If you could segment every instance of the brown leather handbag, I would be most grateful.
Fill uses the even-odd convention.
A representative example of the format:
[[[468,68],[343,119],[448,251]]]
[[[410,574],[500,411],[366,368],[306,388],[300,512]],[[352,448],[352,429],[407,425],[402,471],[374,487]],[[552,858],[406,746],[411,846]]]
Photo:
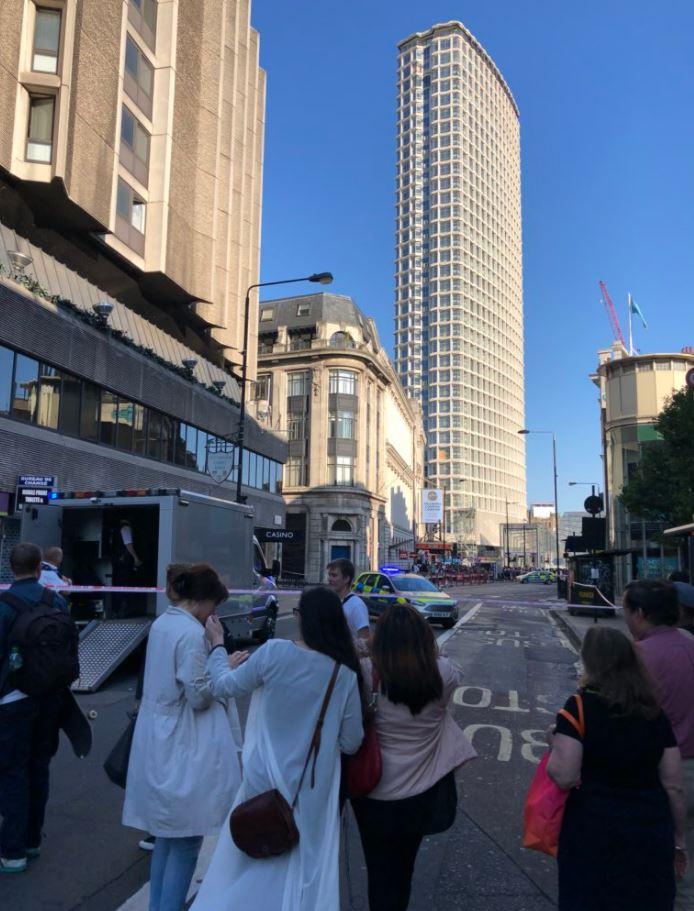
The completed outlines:
[[[291,805],[277,789],[268,790],[238,805],[232,812],[230,818],[230,829],[232,838],[237,847],[252,858],[259,859],[280,855],[290,850],[299,842],[300,836],[294,817],[294,809],[312,756],[311,789],[315,784],[315,772],[317,759],[320,748],[323,723],[334,688],[340,665],[336,662],[326,691],[299,782]]]

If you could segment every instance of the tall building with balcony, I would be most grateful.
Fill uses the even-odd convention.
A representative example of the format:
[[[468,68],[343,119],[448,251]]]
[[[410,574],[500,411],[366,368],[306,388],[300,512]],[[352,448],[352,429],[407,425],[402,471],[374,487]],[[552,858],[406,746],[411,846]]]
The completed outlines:
[[[526,514],[525,445],[518,433],[524,423],[523,319],[519,115],[513,96],[497,66],[473,35],[460,22],[449,22],[409,36],[399,44],[397,122],[395,368],[407,392],[421,401],[427,435],[427,474],[429,484],[447,490],[451,508],[447,511],[446,534],[452,540],[499,546],[508,501],[511,521],[521,522]]]
[[[338,557],[352,558],[358,569],[376,568],[385,562],[406,560],[413,550],[412,541],[419,533],[419,505],[423,480],[424,434],[419,404],[407,397],[379,340],[374,321],[366,317],[348,296],[321,293],[262,302],[259,311],[259,375],[250,409],[260,424],[287,436],[288,454],[283,476],[283,490],[287,511],[287,527],[295,536],[294,544],[283,544],[283,572],[315,583],[324,579],[326,563]]]
[[[250,24],[250,0],[4,0],[0,5],[0,427],[0,531],[9,542],[19,526],[9,507],[19,474],[54,476],[61,489],[182,488],[232,499],[234,475],[218,486],[206,473],[208,450],[233,450],[239,419],[239,365],[246,288],[258,278],[265,82],[258,60],[258,36]],[[242,481],[259,526],[282,522],[281,469],[287,445],[249,418],[245,433],[248,450]],[[249,347],[249,377],[255,378],[255,317]]]

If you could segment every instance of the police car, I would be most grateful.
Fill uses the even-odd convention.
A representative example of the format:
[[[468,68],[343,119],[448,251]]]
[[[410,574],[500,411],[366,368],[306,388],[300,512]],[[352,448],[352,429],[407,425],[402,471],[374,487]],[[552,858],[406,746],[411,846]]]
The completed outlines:
[[[441,591],[428,580],[416,574],[403,572],[399,567],[382,567],[379,572],[366,572],[359,575],[355,581],[353,589],[367,605],[370,616],[379,617],[390,604],[408,604],[414,607],[425,617],[432,622],[439,623],[446,629],[451,628],[458,619],[458,602],[447,594]]]

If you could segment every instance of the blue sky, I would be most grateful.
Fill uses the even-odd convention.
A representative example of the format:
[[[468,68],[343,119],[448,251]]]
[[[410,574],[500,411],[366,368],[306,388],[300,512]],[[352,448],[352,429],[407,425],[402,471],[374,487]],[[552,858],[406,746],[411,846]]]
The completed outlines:
[[[601,478],[599,423],[596,389],[589,380],[598,348],[611,344],[612,336],[597,284],[603,278],[617,305],[626,335],[626,293],[631,291],[648,319],[648,331],[637,330],[637,345],[644,351],[677,351],[694,341],[694,4],[683,0],[569,3],[544,0],[479,0],[475,3],[402,0],[292,0],[254,0],[253,23],[261,34],[261,63],[267,72],[268,86],[264,186],[262,274],[264,281],[325,269],[335,272],[334,292],[352,295],[363,310],[376,319],[384,346],[392,352],[393,304],[396,43],[404,37],[438,22],[459,19],[470,29],[494,59],[512,89],[521,111],[527,426],[558,432],[560,510],[579,508],[588,488],[568,488],[568,480],[591,481]],[[528,502],[552,500],[550,437],[528,437]]]

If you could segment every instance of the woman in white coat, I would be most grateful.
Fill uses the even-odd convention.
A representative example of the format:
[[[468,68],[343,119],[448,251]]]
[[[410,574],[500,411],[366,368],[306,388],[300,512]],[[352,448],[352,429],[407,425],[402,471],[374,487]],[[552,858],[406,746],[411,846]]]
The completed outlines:
[[[205,669],[208,653],[203,623],[229,595],[212,566],[198,563],[176,577],[171,583],[180,600],[153,623],[149,636],[143,690],[130,756],[122,823],[154,834],[155,844],[151,865],[149,911],[181,911],[194,871],[203,836],[217,833],[240,782],[238,755],[240,740],[235,704],[228,709],[225,698],[215,696]],[[223,661],[229,666],[225,651]]]
[[[339,809],[340,753],[356,753],[363,738],[360,665],[338,596],[328,588],[318,587],[303,592],[297,610],[303,641],[272,640],[260,647],[244,665],[230,671],[222,648],[223,634],[216,617],[206,623],[212,648],[207,665],[216,695],[222,697],[253,693],[247,724],[243,756],[243,781],[234,805],[275,787],[291,803],[296,792],[324,696],[336,662],[340,665],[335,687],[327,709],[313,783],[307,773],[293,813],[301,837],[297,846],[282,856],[255,860],[241,852],[232,841],[228,825],[223,827],[214,856],[191,911],[235,911],[249,906],[255,911],[339,911]]]

